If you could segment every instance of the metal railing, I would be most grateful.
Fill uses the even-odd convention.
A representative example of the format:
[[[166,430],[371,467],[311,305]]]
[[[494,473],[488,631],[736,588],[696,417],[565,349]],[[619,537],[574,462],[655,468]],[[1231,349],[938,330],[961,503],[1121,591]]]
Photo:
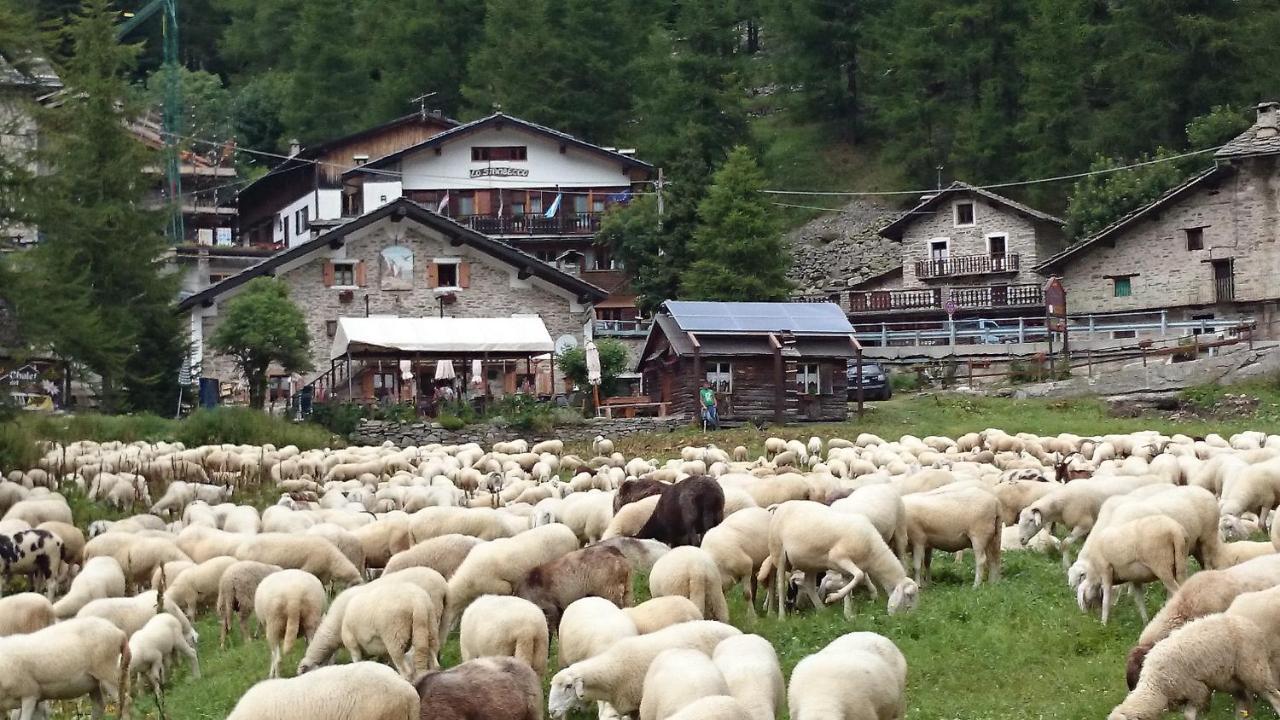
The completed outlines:
[[[957,309],[977,309],[1038,306],[1043,303],[1043,288],[1038,284],[1017,284],[964,287],[860,291],[849,291],[847,311],[851,313],[865,313],[891,311],[944,309],[949,299]]]
[[[932,278],[1012,272],[1017,272],[1020,268],[1020,256],[1016,254],[991,254],[987,255],[969,255],[917,261],[915,265],[915,275],[920,278]]]
[[[512,216],[502,216],[495,214],[482,214],[460,215],[453,218],[457,222],[485,235],[537,235],[592,234],[598,231],[604,213],[592,212],[563,213],[549,219],[540,213]]]
[[[1044,342],[1047,336],[1044,315],[997,319],[971,318],[950,320],[882,322],[877,323],[853,322],[858,339],[866,346],[931,346],[953,344],[1000,344]],[[1257,325],[1251,317],[1186,320],[1170,320],[1166,311],[1101,316],[1089,315],[1069,316],[1067,329],[1072,338],[1094,339],[1099,336],[1114,337],[1114,333],[1155,334],[1162,336],[1208,335],[1218,333],[1236,335]]]
[[[647,334],[651,324],[650,320],[635,319],[631,320],[595,320],[594,331],[597,336],[606,337],[640,337]]]

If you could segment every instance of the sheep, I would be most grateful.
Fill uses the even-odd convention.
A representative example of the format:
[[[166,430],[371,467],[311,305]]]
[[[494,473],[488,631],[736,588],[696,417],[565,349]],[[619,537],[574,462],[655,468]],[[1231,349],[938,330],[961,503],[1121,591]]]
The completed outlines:
[[[0,637],[32,633],[54,624],[57,620],[53,605],[45,596],[36,593],[28,592],[15,594],[0,600]]]
[[[514,592],[516,586],[533,568],[562,556],[578,548],[577,536],[563,525],[548,525],[529,530],[515,538],[495,540],[475,548],[463,561],[449,581],[449,587],[445,627],[451,629],[459,616],[475,598],[485,594],[509,595]]]
[[[125,562],[121,564],[124,569],[128,585],[135,588],[148,586],[156,569],[167,563],[177,561],[192,562],[190,558],[179,549],[172,538],[164,537],[137,537],[128,547],[125,553]]]
[[[59,536],[46,530],[27,529],[8,534],[0,532],[0,591],[14,574],[29,575],[32,589],[43,590],[52,598],[59,577],[63,575],[63,542]]]
[[[61,495],[51,495],[38,498],[31,496],[12,505],[3,515],[3,520],[20,520],[28,523],[31,527],[35,527],[42,523],[51,521],[69,524],[74,524],[71,510]]]
[[[236,561],[225,569],[219,579],[215,608],[220,621],[219,648],[225,648],[227,637],[230,631],[233,614],[238,615],[242,639],[247,640],[249,636],[247,625],[248,619],[254,608],[254,599],[258,586],[264,578],[283,569],[277,565],[271,565],[254,561]]]
[[[1235,542],[1221,543],[1213,566],[1218,569],[1222,569],[1234,566],[1255,558],[1276,553],[1274,545],[1267,541],[1252,541],[1243,540]]]
[[[739,702],[746,711],[750,720],[772,720],[781,713],[786,690],[777,654],[772,645],[765,639],[757,635],[746,634],[725,639],[716,647],[712,655],[712,661],[721,672],[728,686],[730,695]]]
[[[1090,537],[1090,543],[1081,552],[1077,563],[1083,566],[1085,577],[1078,590],[1078,601],[1082,611],[1086,609],[1088,597],[1100,588],[1102,606],[1101,617],[1103,625],[1107,624],[1111,609],[1114,605],[1113,586],[1118,583],[1128,583],[1133,591],[1134,599],[1144,623],[1148,621],[1143,585],[1158,579],[1172,597],[1186,577],[1187,540],[1181,526],[1171,518],[1161,515],[1140,518],[1117,525],[1113,524],[1094,532]]]
[[[620,537],[634,537],[644,528],[653,514],[661,497],[658,493],[641,498],[623,505],[615,511],[601,536],[602,541]]]
[[[614,445],[613,441],[606,439],[601,435],[597,435],[594,439],[592,445],[592,451],[597,457],[602,456],[608,456],[614,452]]]
[[[709,653],[724,639],[741,633],[736,628],[719,622],[703,620],[678,624],[649,634],[620,640],[599,655],[575,663],[553,675],[548,696],[548,709],[552,718],[562,718],[572,709],[581,708],[592,702],[607,702],[621,715],[636,713],[640,706],[644,678],[655,657],[665,649],[684,648]]]
[[[151,576],[149,588],[158,591],[164,589],[170,581],[174,580],[188,569],[195,567],[195,563],[187,560],[175,560],[163,564],[155,568]]]
[[[248,537],[205,526],[190,526],[183,529],[177,536],[177,546],[193,561],[198,563],[222,556],[234,557],[237,549]]]
[[[906,507],[898,490],[890,484],[860,486],[849,495],[831,504],[832,509],[842,512],[850,512],[862,515],[871,521],[886,542],[900,559],[905,559],[909,539]]]
[[[353,661],[358,662],[367,654],[386,656],[406,680],[411,680],[421,671],[439,668],[436,652],[441,612],[428,592],[411,583],[387,580],[364,587],[348,601],[341,625],[341,638]]]
[[[685,706],[706,696],[728,695],[728,686],[722,674],[706,654],[697,650],[681,648],[672,648],[660,652],[649,665],[644,679],[638,720],[666,720]]]
[[[553,631],[559,625],[561,614],[568,605],[582,597],[595,596],[607,599],[620,607],[632,605],[631,566],[621,551],[614,547],[591,546],[568,554],[532,569],[516,587],[515,595],[533,603],[544,613],[549,631]]]
[[[525,662],[541,676],[545,672],[548,660],[549,636],[545,618],[537,606],[520,598],[492,595],[485,595],[475,600],[462,615],[460,630],[460,652],[464,661],[486,656],[501,656],[514,657]]]
[[[1191,487],[1176,487],[1157,484],[1141,487],[1126,495],[1108,499],[1100,510],[1094,527],[1095,531],[1106,526],[1157,514],[1168,516],[1178,522],[1187,537],[1187,551],[1193,555],[1203,567],[1215,568],[1221,544],[1218,507],[1211,493],[1203,488]],[[1085,547],[1089,546],[1091,540],[1086,540]]]
[[[543,694],[540,677],[526,664],[513,658],[499,657],[485,657],[463,663],[446,671],[428,673],[418,680],[415,687],[420,698],[421,708],[420,720],[543,720]]]
[[[1238,715],[1249,716],[1247,693],[1261,694],[1276,712],[1280,713],[1280,693],[1269,658],[1266,644],[1258,642],[1265,630],[1243,615],[1213,614],[1193,621],[1173,632],[1149,651],[1135,686],[1128,695],[1108,716],[1108,720],[1135,720],[1160,717],[1168,709],[1184,706],[1188,718],[1195,718],[1198,712],[1207,712],[1213,691],[1226,691],[1236,696]]]
[[[129,654],[128,671],[131,677],[147,673],[153,691],[160,694],[170,656],[181,653],[188,658],[193,678],[201,678],[196,649],[185,639],[181,624],[171,615],[162,613],[152,618],[139,630],[130,637],[128,643]]]
[[[155,591],[147,591],[132,597],[107,598],[94,600],[88,603],[76,614],[76,618],[93,617],[101,617],[110,621],[130,636],[139,630],[153,617],[161,612],[173,615],[180,623],[189,642],[193,644],[198,640],[198,635],[189,620],[178,606]]]
[[[67,593],[54,604],[55,615],[60,619],[66,619],[72,617],[91,601],[102,598],[122,597],[125,593],[126,585],[124,574],[118,562],[111,557],[98,557],[87,560],[79,574],[74,578]]]
[[[302,570],[326,582],[352,584],[361,582],[361,572],[329,541],[321,537],[275,533],[263,533],[247,539],[238,547],[235,557],[240,560],[255,560],[262,563],[278,565],[284,568]]]
[[[585,597],[570,604],[563,612],[558,628],[558,664],[561,669],[571,664],[600,653],[619,640],[639,634],[635,624],[626,612],[608,600],[598,597]]]
[[[757,586],[757,574],[769,554],[768,539],[768,530],[771,514],[763,508],[749,508],[727,516],[719,525],[707,531],[700,546],[714,561],[722,581],[722,589],[725,593],[734,586],[741,584],[748,608],[753,617],[756,613],[755,602]]]
[[[308,572],[295,569],[285,569],[263,578],[257,587],[254,597],[254,613],[264,630],[271,656],[268,678],[279,677],[280,664],[284,655],[289,653],[299,633],[309,642],[314,634],[324,610],[326,599],[323,585],[317,577]]]
[[[74,525],[57,521],[46,521],[38,525],[35,529],[50,532],[57,536],[62,542],[62,558],[64,567],[81,566],[85,560],[83,556],[86,543],[85,534]]]
[[[511,537],[529,528],[527,519],[489,508],[427,507],[412,514],[409,519],[409,526],[414,543],[447,534],[464,534],[487,540]]]
[[[456,534],[449,534],[432,538],[395,554],[385,564],[384,573],[391,573],[410,567],[430,567],[449,579],[472,550],[487,541],[471,536]]]
[[[252,686],[238,701],[227,720],[347,720],[419,720],[420,702],[416,689],[389,667],[374,662],[361,662],[337,667],[322,668],[299,677],[264,681]]]
[[[1047,524],[1058,523],[1071,528],[1070,533],[1061,542],[1063,568],[1068,567],[1071,563],[1069,547],[1074,543],[1081,541],[1091,530],[1103,503],[1110,497],[1127,493],[1139,486],[1142,481],[1137,478],[1113,477],[1074,481],[1054,490],[1025,508],[1019,513],[1018,523],[1022,540],[1025,545]]]
[[[704,619],[728,622],[728,610],[720,575],[713,557],[705,551],[696,547],[685,546],[675,548],[656,562],[649,578],[650,592],[655,597],[677,595],[689,598],[700,610]]]
[[[904,717],[906,708],[904,695],[907,667],[905,658],[891,641],[874,633],[860,632],[842,636],[818,652],[801,660],[793,670],[788,693],[790,716],[793,720],[818,720],[828,718],[855,718],[871,720],[899,720]]]
[[[634,607],[623,610],[635,626],[638,634],[648,634],[676,624],[704,619],[701,608],[686,597],[679,595],[652,598]]]
[[[981,585],[984,575],[989,583],[998,581],[1000,573],[1002,525],[1000,515],[1000,503],[991,492],[975,487],[947,488],[937,491],[907,495],[903,499],[907,513],[908,535],[917,584],[925,581],[924,570],[934,549],[952,552],[960,551],[971,547],[975,555],[975,588]]]
[[[724,505],[724,491],[713,478],[694,476],[664,489],[650,518],[635,536],[642,539],[657,539],[673,547],[684,545],[699,545],[703,534],[723,521]]]
[[[613,499],[613,510],[615,514],[624,506],[641,500],[648,497],[660,495],[671,484],[652,478],[643,478],[625,481],[618,487]]]
[[[221,577],[229,568],[239,562],[235,558],[222,556],[210,559],[184,571],[175,577],[169,577],[167,595],[193,619],[196,615],[197,609],[202,605],[210,605],[216,603]]]
[[[593,543],[602,539],[613,518],[612,493],[595,490],[583,492],[576,491],[565,499],[561,509],[560,521],[572,530],[582,543]]]
[[[17,635],[0,639],[0,713],[20,709],[19,720],[33,720],[37,704],[45,700],[68,700],[88,695],[92,704],[92,716],[96,720],[103,716],[106,702],[128,696],[128,678],[120,672],[122,665],[127,667],[129,656],[126,634],[106,619],[96,618],[71,619],[28,635]]]
[[[735,698],[725,695],[716,695],[701,698],[690,703],[677,712],[669,716],[668,720],[753,720],[752,716]]]
[[[890,613],[911,610],[917,602],[918,586],[905,573],[900,562],[885,543],[869,520],[862,516],[836,512],[821,504],[809,501],[794,501],[777,508],[771,521],[769,535],[770,558],[761,569],[759,579],[763,582],[774,574],[778,618],[785,616],[785,584],[790,566],[806,573],[805,587],[816,607],[823,605],[816,593],[816,573],[829,570],[844,572],[851,578],[847,585],[826,598],[830,602],[843,598],[846,618],[852,614],[850,592],[865,579],[880,585],[889,596],[888,609]]]

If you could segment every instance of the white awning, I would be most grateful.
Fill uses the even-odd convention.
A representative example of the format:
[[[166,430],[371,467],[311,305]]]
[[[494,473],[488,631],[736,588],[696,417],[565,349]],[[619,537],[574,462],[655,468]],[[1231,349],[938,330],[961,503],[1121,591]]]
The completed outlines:
[[[521,356],[554,352],[554,344],[541,318],[524,316],[515,318],[408,318],[390,317],[340,318],[330,354],[335,359],[350,353],[414,353],[444,355],[467,355],[480,354]]]

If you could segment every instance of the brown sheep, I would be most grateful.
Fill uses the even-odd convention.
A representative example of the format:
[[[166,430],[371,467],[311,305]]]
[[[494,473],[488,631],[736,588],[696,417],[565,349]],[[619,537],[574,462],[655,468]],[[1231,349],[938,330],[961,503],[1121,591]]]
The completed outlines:
[[[724,491],[714,479],[704,476],[693,476],[663,489],[654,512],[635,537],[659,540],[673,547],[687,545],[698,546],[704,533],[721,522],[724,514]]]
[[[543,720],[543,692],[540,678],[527,664],[517,659],[505,657],[485,657],[466,662],[446,671],[430,672],[415,682],[420,699],[420,720]]]
[[[659,495],[670,485],[655,479],[638,479],[624,481],[617,490],[613,501],[615,514],[624,505],[629,504],[650,496]]]
[[[605,598],[620,607],[630,606],[632,601],[631,583],[632,569],[624,554],[617,547],[591,546],[568,554],[539,566],[530,571],[516,588],[516,596],[530,601],[542,611],[547,619],[549,633],[555,633],[564,609],[573,602],[584,597],[593,596]]]

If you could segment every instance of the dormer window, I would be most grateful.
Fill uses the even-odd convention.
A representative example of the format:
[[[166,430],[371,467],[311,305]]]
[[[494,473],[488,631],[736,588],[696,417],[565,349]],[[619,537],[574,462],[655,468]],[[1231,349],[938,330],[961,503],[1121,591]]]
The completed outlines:
[[[974,202],[957,202],[954,206],[954,225],[957,227],[966,227],[975,225],[975,211]]]
[[[369,160],[369,156],[366,154],[358,154],[353,156],[354,165],[359,166],[366,164]]]

